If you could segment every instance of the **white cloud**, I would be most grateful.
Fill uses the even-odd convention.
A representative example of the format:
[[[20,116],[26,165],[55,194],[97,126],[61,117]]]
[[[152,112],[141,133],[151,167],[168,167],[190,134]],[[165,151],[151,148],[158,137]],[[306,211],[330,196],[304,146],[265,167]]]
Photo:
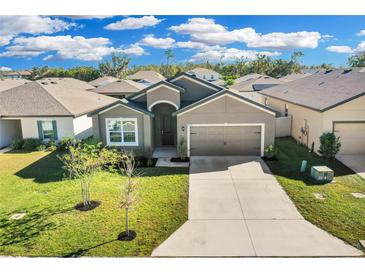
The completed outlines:
[[[69,18],[74,20],[93,19],[104,19],[113,17],[113,15],[63,15],[65,16],[61,16],[64,17]]]
[[[363,41],[359,44],[358,45],[354,51],[356,53],[361,53],[365,52],[365,41]]]
[[[1,68],[0,66],[0,71],[7,72],[7,71],[11,71],[13,70],[9,67],[2,66]]]
[[[112,30],[120,30],[137,29],[154,26],[158,24],[164,20],[165,19],[159,19],[153,16],[144,16],[139,18],[135,17],[129,17],[119,21],[109,24],[105,27],[105,29]]]
[[[191,49],[206,50],[204,51],[211,49],[218,49],[221,47],[219,46],[210,46],[204,43],[191,41],[186,41],[182,42],[177,42],[175,45],[176,47],[181,48],[187,48]]]
[[[264,48],[277,50],[281,50],[299,48],[316,48],[321,37],[320,32],[312,32],[304,31],[288,33],[278,32],[265,34],[257,33],[254,29],[249,27],[240,29],[235,29],[230,31],[225,27],[219,24],[216,24],[213,19],[201,18],[190,18],[187,23],[170,27],[169,29],[177,33],[190,35],[193,42],[198,42],[210,45],[225,45],[237,42],[241,42],[252,48]]]
[[[355,35],[360,36],[365,36],[365,28],[364,30],[361,30]]]
[[[230,48],[222,47],[218,49],[213,49],[205,51],[200,52],[192,56],[189,61],[194,62],[208,61],[213,62],[223,61],[224,62],[231,62],[241,58],[249,60],[253,60],[256,59],[258,54],[262,55],[271,56],[278,56],[281,54],[278,52],[256,51],[254,50],[243,50],[235,48]]]
[[[169,37],[165,38],[157,38],[152,34],[146,36],[141,40],[137,43],[139,44],[147,46],[156,48],[167,49],[172,47],[175,41],[175,40]]]
[[[209,33],[218,33],[225,32],[226,30],[224,26],[215,23],[214,19],[204,18],[190,18],[192,19],[188,19],[188,22],[184,24],[173,26],[172,25],[169,29],[176,32],[176,33],[183,34],[188,34]]]
[[[40,34],[42,33],[49,34],[69,29],[77,25],[74,23],[69,23],[57,18],[53,19],[49,17],[30,15],[32,16],[0,16],[0,46],[6,45],[15,37],[19,34],[23,33],[32,34]]]
[[[328,51],[338,53],[352,53],[353,51],[353,49],[351,47],[347,46],[330,46],[325,49]]]
[[[133,45],[128,48],[113,48],[109,39],[101,37],[93,38],[86,38],[82,36],[75,36],[67,35],[65,36],[49,36],[27,37],[19,37],[14,39],[13,45],[6,47],[6,52],[0,53],[0,57],[30,57],[39,56],[43,54],[50,53],[42,59],[46,61],[49,60],[76,59],[86,61],[95,61],[100,60],[104,57],[114,52],[118,52],[138,56],[145,54],[144,49],[137,45]]]

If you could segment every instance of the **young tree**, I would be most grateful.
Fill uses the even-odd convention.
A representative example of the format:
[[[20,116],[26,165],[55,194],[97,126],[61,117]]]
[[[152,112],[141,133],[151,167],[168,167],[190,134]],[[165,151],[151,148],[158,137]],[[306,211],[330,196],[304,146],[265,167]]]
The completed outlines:
[[[328,133],[323,133],[320,137],[320,147],[318,151],[322,156],[328,159],[333,159],[335,156],[339,151],[341,146],[340,139],[340,138],[335,136],[335,134],[331,132],[326,132]]]
[[[130,58],[125,54],[119,54],[113,53],[110,61],[106,61],[99,63],[99,70],[102,75],[106,76],[110,76],[118,78],[123,78],[126,76],[131,58]]]
[[[350,67],[365,67],[365,52],[363,52],[358,54],[352,55],[349,57],[348,62]]]
[[[141,175],[136,171],[136,164],[135,159],[132,153],[126,153],[122,160],[122,166],[121,168],[122,174],[126,176],[126,183],[123,185],[121,197],[120,207],[125,209],[125,231],[119,234],[118,239],[121,240],[128,241],[133,240],[136,236],[135,231],[129,231],[129,212],[131,209],[137,198],[136,193],[136,187],[137,183],[136,178]]]

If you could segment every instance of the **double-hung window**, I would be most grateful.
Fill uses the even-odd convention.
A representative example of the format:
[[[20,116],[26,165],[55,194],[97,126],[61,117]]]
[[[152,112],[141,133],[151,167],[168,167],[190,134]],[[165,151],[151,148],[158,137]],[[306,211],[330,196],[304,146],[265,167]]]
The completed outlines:
[[[54,120],[46,121],[48,120],[44,120],[42,121],[37,121],[39,139],[45,141],[57,140],[58,139],[57,132],[57,122]]]
[[[106,118],[106,130],[107,144],[113,146],[138,146],[138,127],[136,118]]]

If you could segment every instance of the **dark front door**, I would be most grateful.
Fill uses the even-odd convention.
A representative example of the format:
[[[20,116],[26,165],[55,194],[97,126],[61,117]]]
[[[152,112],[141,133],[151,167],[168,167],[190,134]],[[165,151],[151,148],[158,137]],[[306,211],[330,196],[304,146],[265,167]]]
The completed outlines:
[[[167,114],[162,114],[161,117],[161,127],[162,145],[170,146],[174,145],[174,136],[173,127],[174,129],[172,122],[173,124],[173,119],[171,115]]]

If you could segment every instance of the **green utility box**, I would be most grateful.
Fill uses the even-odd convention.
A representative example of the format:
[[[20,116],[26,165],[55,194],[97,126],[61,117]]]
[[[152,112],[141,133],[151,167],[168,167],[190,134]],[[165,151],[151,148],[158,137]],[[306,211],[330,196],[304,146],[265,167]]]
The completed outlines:
[[[333,180],[334,174],[333,170],[332,170],[326,166],[312,166],[311,169],[311,177],[318,181],[327,182],[329,182]]]

